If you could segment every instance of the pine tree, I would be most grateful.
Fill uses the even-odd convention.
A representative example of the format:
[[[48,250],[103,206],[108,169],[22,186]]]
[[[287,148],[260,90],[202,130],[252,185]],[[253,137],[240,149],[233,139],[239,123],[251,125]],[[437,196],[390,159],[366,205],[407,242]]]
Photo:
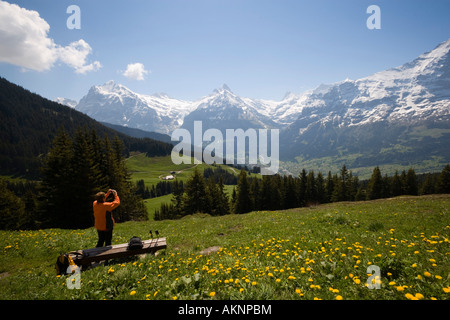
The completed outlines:
[[[367,188],[367,198],[370,200],[378,199],[382,197],[382,193],[383,187],[381,172],[378,166],[374,168],[374,169]]]
[[[72,208],[67,205],[72,203],[72,186],[75,173],[72,167],[72,141],[66,132],[62,126],[53,140],[53,146],[44,160],[44,164],[41,169],[42,175],[41,191],[39,195],[39,215],[44,227],[56,226],[61,227],[65,225],[68,221],[73,220],[72,213]]]
[[[196,167],[193,174],[187,181],[185,187],[185,193],[183,201],[183,215],[187,215],[192,214],[199,212],[204,213],[209,213],[210,207],[211,202],[208,194],[206,189],[207,189],[205,181],[203,177],[199,172]]]
[[[309,203],[316,203],[317,201],[317,190],[315,176],[314,171],[310,170],[308,174],[306,180],[306,190],[305,197]]]
[[[317,176],[316,183],[317,197],[317,201],[320,203],[325,203],[327,202],[327,198],[324,181],[323,175],[320,171]]]
[[[1,178],[0,180],[0,229],[5,230],[15,230],[20,228],[24,226],[26,222],[27,218],[25,214],[25,204],[14,193],[7,189],[6,184]]]
[[[331,171],[328,171],[327,179],[326,182],[325,186],[326,196],[326,202],[331,202],[331,200],[334,190],[334,183]]]
[[[102,190],[106,190],[106,185],[101,184],[102,180],[99,165],[96,161],[92,143],[89,136],[86,131],[79,129],[75,135],[72,147],[72,156],[71,167],[74,173],[71,182],[71,186],[70,190],[71,196],[69,202],[65,204],[71,207],[65,210],[71,211],[71,218],[66,221],[65,227],[70,228],[84,228],[94,225],[94,220],[92,210],[93,195]]]
[[[296,207],[298,202],[296,190],[296,184],[295,179],[291,176],[287,177],[285,177],[285,182],[284,203],[284,208],[288,209],[290,208],[294,208]]]
[[[229,200],[227,195],[224,190],[224,186],[222,177],[220,176],[218,184],[215,183],[214,179],[211,179],[211,183],[208,186],[209,191],[211,199],[211,215],[224,215],[230,213],[229,204]]]
[[[301,207],[305,206],[306,204],[307,198],[306,200],[307,176],[305,168],[304,170],[303,168],[299,177],[298,186],[298,206]]]
[[[406,175],[406,194],[409,195],[418,195],[418,187],[417,178],[415,172],[411,167],[408,171],[408,172]]]
[[[448,163],[444,168],[439,176],[438,181],[438,189],[440,193],[450,193],[450,166]]]
[[[432,175],[429,173],[428,173],[422,186],[421,187],[420,194],[423,195],[430,194],[434,194],[435,192],[435,182]]]
[[[135,187],[131,181],[131,176],[125,164],[124,150],[124,146],[121,140],[116,136],[113,141],[112,149],[112,153],[109,153],[109,161],[112,165],[111,171],[108,176],[109,178],[109,187],[116,190],[120,196],[121,204],[118,208],[113,211],[114,216],[117,222],[122,222],[132,220],[146,220],[148,217],[147,210],[142,200],[135,192]]]
[[[250,192],[250,187],[246,172],[245,170],[241,170],[239,177],[236,194],[236,201],[234,207],[234,212],[238,214],[250,212],[253,206],[251,197]]]
[[[394,175],[391,180],[391,190],[390,188],[391,193],[390,193],[393,198],[402,194],[402,182],[399,175],[398,176],[398,171],[396,170]]]

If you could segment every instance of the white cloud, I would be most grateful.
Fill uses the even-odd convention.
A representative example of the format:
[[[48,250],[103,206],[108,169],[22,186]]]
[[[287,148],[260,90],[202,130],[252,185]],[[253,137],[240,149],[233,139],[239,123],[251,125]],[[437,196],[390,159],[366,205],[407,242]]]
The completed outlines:
[[[43,71],[50,70],[58,60],[74,68],[76,73],[85,73],[89,71],[94,71],[99,69],[101,65],[98,61],[88,64],[87,59],[92,50],[88,43],[81,39],[65,47],[55,44],[53,39],[48,37],[50,26],[45,20],[41,18],[38,12],[22,8],[15,4],[11,4],[0,0],[0,62],[4,62],[16,65],[28,69],[39,71]]]
[[[127,65],[126,71],[122,74],[126,77],[130,79],[139,80],[144,80],[144,76],[148,74],[150,72],[149,71],[145,69],[144,65],[141,63],[133,63]]]
[[[73,42],[68,46],[58,48],[58,55],[60,60],[70,66],[74,68],[76,73],[80,73],[83,74],[89,71],[95,71],[99,69],[102,65],[97,61],[87,65],[87,56],[92,53],[92,49],[89,44],[82,39],[80,40]]]

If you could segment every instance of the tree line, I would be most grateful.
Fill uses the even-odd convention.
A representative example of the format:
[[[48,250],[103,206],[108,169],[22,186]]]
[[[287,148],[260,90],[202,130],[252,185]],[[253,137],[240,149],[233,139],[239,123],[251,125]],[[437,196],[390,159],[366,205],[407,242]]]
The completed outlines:
[[[150,188],[146,186],[144,180],[143,179],[136,181],[136,189],[135,193],[143,199],[146,199],[158,197],[173,193],[174,191],[174,186],[175,182],[169,181],[159,181],[156,185],[152,185]],[[182,188],[180,189],[183,190],[183,181],[178,182],[178,188]]]
[[[140,196],[141,198],[146,199],[158,197],[174,193],[174,181],[160,181],[150,187],[146,186],[144,180],[142,179],[137,181],[136,182],[136,194]],[[221,178],[222,184],[227,185],[236,185],[238,180],[237,176],[224,169],[213,164],[213,168],[205,168],[203,172],[203,176],[205,180],[213,179],[217,184]],[[182,192],[184,189],[183,180],[178,182],[178,187]]]
[[[182,218],[180,217],[197,213],[207,213],[215,216],[229,214],[230,208],[229,198],[224,188],[223,179],[219,178],[217,183],[212,175],[206,180],[202,174],[195,168],[192,176],[187,181],[182,189],[179,182],[176,179],[173,184],[174,188],[173,196],[169,204],[163,203],[159,209],[155,210],[154,219],[157,220]]]
[[[25,184],[0,182],[0,229],[29,229],[54,227],[65,228],[85,228],[94,225],[92,206],[95,194],[100,191],[105,191],[111,188],[117,190],[122,204],[113,212],[116,222],[147,219],[148,217],[142,198],[136,195],[130,176],[124,162],[124,145],[117,136],[111,141],[106,135],[102,138],[98,136],[96,131],[79,128],[72,139],[62,126],[54,139],[52,147],[42,162],[41,171],[42,179],[39,183]]]
[[[437,193],[450,193],[450,165],[445,166],[441,173],[417,175],[412,168],[407,171],[397,172],[392,176],[382,175],[379,167],[375,167],[370,179],[361,181],[344,165],[338,174],[333,174],[329,171],[326,177],[320,172],[302,170],[298,177],[276,175],[259,178],[254,176],[250,177],[245,170],[241,170],[236,187],[234,187],[230,198],[224,190],[223,181],[219,177],[219,182],[211,178],[207,180],[196,170],[193,175],[185,184],[185,191],[176,188],[170,204],[162,204],[159,210],[155,210],[155,220],[172,219],[195,213],[207,213],[213,215],[222,215],[232,213],[238,214],[261,210],[279,210],[340,201],[354,201],[369,200],[406,195],[415,195]]]

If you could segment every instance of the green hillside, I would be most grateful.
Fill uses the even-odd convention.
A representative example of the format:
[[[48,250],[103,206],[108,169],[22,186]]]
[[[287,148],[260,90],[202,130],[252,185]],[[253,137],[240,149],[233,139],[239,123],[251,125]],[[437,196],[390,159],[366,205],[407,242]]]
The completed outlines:
[[[79,128],[93,130],[101,137],[107,136],[111,141],[117,136],[123,143],[127,154],[133,151],[137,151],[147,153],[152,156],[164,156],[170,154],[174,145],[148,138],[138,138],[132,137],[107,127],[96,121],[86,115],[71,108],[49,100],[31,92],[0,77],[0,175],[24,177],[30,179],[41,179],[41,174],[39,169],[42,164],[42,160],[49,150],[53,141],[59,129],[64,128],[70,136],[74,135]]]
[[[263,300],[300,300],[327,299],[360,300],[385,299],[389,300],[428,299],[448,300],[450,296],[450,216],[450,195],[414,196],[362,202],[345,202],[281,211],[252,212],[247,214],[212,217],[205,214],[189,216],[179,220],[128,222],[116,225],[112,244],[125,243],[133,236],[148,238],[149,229],[156,230],[167,239],[168,247],[156,256],[151,255],[135,259],[112,261],[81,273],[81,289],[70,290],[66,284],[67,276],[56,277],[54,264],[59,253],[95,246],[97,236],[94,229],[72,230],[51,229],[31,231],[0,231],[0,299],[107,299],[170,300],[174,299]],[[380,268],[381,276],[379,289],[370,289],[366,286],[368,278],[367,268],[374,265]],[[201,251],[214,246],[220,247],[219,251],[208,254]]]

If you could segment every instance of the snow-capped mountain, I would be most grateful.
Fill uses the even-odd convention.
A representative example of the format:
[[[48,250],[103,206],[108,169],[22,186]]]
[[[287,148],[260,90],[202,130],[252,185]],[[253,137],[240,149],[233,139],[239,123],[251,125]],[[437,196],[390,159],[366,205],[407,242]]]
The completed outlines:
[[[329,121],[339,115],[342,125],[351,126],[380,121],[396,122],[401,121],[412,121],[423,120],[434,117],[441,118],[447,118],[450,114],[450,39],[440,45],[434,50],[422,55],[413,61],[402,66],[377,73],[368,77],[353,81],[348,79],[342,82],[329,86],[324,90],[314,91],[305,95],[301,107],[302,111],[297,121],[301,121],[312,117],[319,118],[323,122]]]
[[[146,131],[164,133],[166,134],[181,126],[185,115],[192,111],[192,102],[180,100],[172,98],[165,94],[146,95],[135,93],[121,84],[117,84],[113,81],[109,81],[103,85],[94,86],[90,89],[87,95],[82,98],[76,107],[76,109],[99,121],[141,129]]]
[[[95,86],[90,89],[87,95],[83,97],[75,108],[93,118],[99,121],[150,131],[169,134],[175,129],[181,127],[187,128],[193,126],[193,121],[202,120],[209,128],[272,128],[279,127],[280,123],[270,115],[272,109],[276,106],[276,102],[260,100],[255,100],[248,98],[242,98],[232,92],[230,88],[226,85],[214,90],[211,94],[196,101],[185,101],[172,98],[165,94],[143,95],[134,92],[124,86],[113,81],[109,81],[103,85]]]
[[[248,98],[242,98],[232,92],[226,84],[221,87],[214,90],[212,94],[194,102],[194,110],[185,117],[182,127],[189,130],[193,129],[194,121],[203,121],[203,130],[210,128],[215,128],[225,132],[225,129],[235,129],[240,128],[244,130],[251,128],[259,129],[260,128],[278,128],[279,124],[274,121],[267,113],[267,109],[271,106],[266,103]]]
[[[410,142],[415,139],[421,141],[435,137],[445,137],[449,143],[450,99],[450,40],[442,43],[433,50],[422,55],[413,61],[398,67],[383,71],[358,80],[347,80],[308,92],[300,96],[295,105],[299,112],[298,118],[283,131],[280,138],[282,142],[280,148],[285,151],[284,155],[291,158],[301,154],[307,158],[349,152],[367,153],[368,147],[375,153],[400,145],[404,150],[413,147],[401,144],[400,140]],[[432,136],[430,129],[437,134]]]

